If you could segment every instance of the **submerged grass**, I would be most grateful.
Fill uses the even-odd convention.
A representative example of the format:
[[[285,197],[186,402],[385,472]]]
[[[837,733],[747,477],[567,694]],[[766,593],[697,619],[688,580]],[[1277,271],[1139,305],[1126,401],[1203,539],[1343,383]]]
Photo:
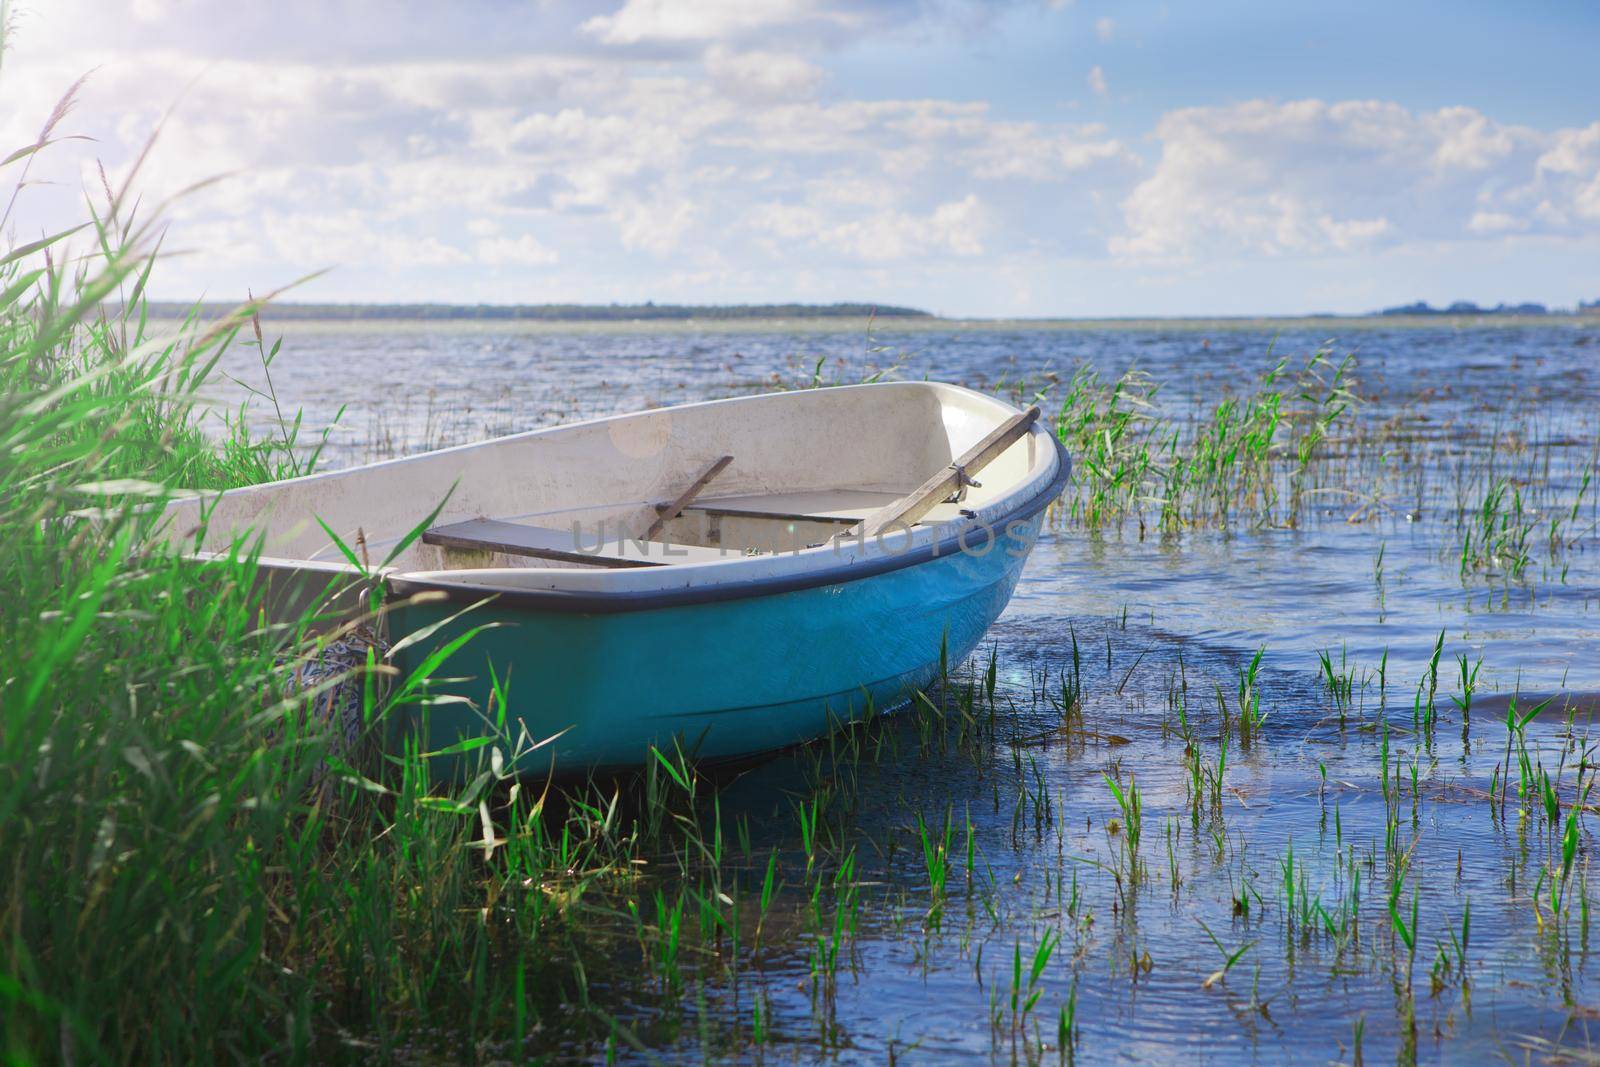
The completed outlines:
[[[1410,523],[1437,516],[1453,533],[1454,546],[1441,552],[1465,585],[1486,580],[1522,584],[1538,575],[1565,583],[1572,558],[1593,541],[1600,524],[1595,484],[1600,478],[1600,426],[1591,422],[1557,428],[1546,424],[1537,408],[1514,406],[1488,430],[1461,426],[1461,439],[1436,439],[1413,406],[1403,403],[1387,417],[1366,416],[1354,354],[1337,359],[1329,343],[1298,362],[1276,358],[1251,386],[1210,401],[1175,407],[1162,403],[1162,385],[1136,367],[1111,380],[1091,365],[1079,366],[1056,400],[1055,431],[1074,456],[1075,468],[1061,513],[1071,524],[1102,534],[1135,527],[1140,538],[1154,534],[1170,540],[1197,529],[1302,528],[1319,511],[1355,525],[1394,515]],[[1381,607],[1385,593],[1384,543],[1375,554],[1374,575]],[[1043,402],[1052,392],[1018,388],[1018,393]]]
[[[1070,380],[1056,414],[1056,431],[1075,457],[1076,469],[1067,509],[1073,521],[1097,529],[1134,518],[1142,534],[1151,526],[1164,533],[1243,520],[1255,525],[1296,525],[1302,519],[1308,496],[1318,489],[1316,477],[1326,442],[1356,400],[1350,379],[1353,357],[1334,362],[1330,349],[1321,349],[1297,367],[1279,358],[1246,395],[1225,396],[1209,409],[1190,412],[1187,423],[1176,423],[1158,405],[1159,386],[1140,370],[1130,370],[1108,384],[1093,367],[1081,367]]]

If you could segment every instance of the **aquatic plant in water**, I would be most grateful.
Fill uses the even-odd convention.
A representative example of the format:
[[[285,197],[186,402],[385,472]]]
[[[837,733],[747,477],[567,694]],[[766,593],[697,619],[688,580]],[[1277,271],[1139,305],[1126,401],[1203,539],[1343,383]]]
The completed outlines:
[[[1164,533],[1247,520],[1253,525],[1297,525],[1309,495],[1318,490],[1314,470],[1333,431],[1341,424],[1356,398],[1351,381],[1353,356],[1336,362],[1324,348],[1293,369],[1287,359],[1277,359],[1247,394],[1223,397],[1208,410],[1190,413],[1188,426],[1178,426],[1158,404],[1159,385],[1141,370],[1130,370],[1108,385],[1093,367],[1080,367],[1068,383],[1055,417],[1056,431],[1075,458],[1075,472],[1065,509],[1071,520],[1089,528],[1102,528],[1135,519],[1142,537],[1151,521]]]

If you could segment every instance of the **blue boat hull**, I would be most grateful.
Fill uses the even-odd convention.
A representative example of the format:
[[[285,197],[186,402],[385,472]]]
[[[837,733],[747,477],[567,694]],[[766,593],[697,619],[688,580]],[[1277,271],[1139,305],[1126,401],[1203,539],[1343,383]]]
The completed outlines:
[[[421,734],[425,750],[437,752],[486,733],[493,710],[491,673],[510,683],[504,726],[513,737],[555,741],[519,755],[519,770],[570,775],[639,766],[652,746],[670,749],[676,741],[702,761],[737,760],[814,739],[844,723],[895,707],[938,675],[942,651],[953,665],[968,655],[1006,606],[1039,532],[1040,514],[997,530],[985,544],[836,584],[667,607],[588,613],[490,601],[466,613],[398,657],[400,670],[410,672],[428,652],[466,631],[492,622],[438,670],[441,690],[465,699],[416,710],[396,727]],[[403,606],[391,617],[392,633],[403,634],[450,617],[465,605],[449,602]],[[456,774],[477,755],[437,757],[436,771]]]

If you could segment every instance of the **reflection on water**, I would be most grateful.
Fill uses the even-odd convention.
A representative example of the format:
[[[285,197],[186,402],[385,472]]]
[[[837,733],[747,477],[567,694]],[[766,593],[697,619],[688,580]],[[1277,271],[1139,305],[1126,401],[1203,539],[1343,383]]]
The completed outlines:
[[[1507,753],[1511,693],[1600,692],[1600,573],[1594,489],[1581,487],[1600,419],[1600,321],[1542,323],[1338,323],[896,324],[867,333],[863,323],[580,325],[290,322],[274,378],[281,400],[315,427],[350,405],[328,440],[331,465],[644,407],[746,393],[811,379],[850,382],[880,370],[1032,396],[1088,362],[1112,377],[1133,366],[1150,373],[1177,419],[1252,381],[1274,353],[1302,356],[1329,339],[1357,354],[1361,405],[1349,432],[1379,442],[1363,462],[1374,481],[1322,497],[1296,529],[1192,529],[1173,539],[1048,525],[1008,611],[993,631],[1002,719],[984,743],[926,750],[908,722],[875,757],[840,767],[810,748],[759,766],[722,791],[723,819],[747,818],[757,858],[779,848],[786,880],[764,945],[746,960],[697,962],[691,992],[664,994],[637,975],[612,977],[620,1023],[668,1059],[754,1058],[748,1031],[759,1002],[773,1061],[936,1062],[948,1057],[1058,1062],[1061,1013],[1074,1004],[1078,1060],[1335,1060],[1411,1058],[1523,1058],[1556,1042],[1582,1052],[1597,988],[1588,954],[1590,819],[1580,820],[1564,919],[1554,917],[1550,896],[1576,781],[1592,773],[1587,716],[1537,715],[1524,738],[1528,773],[1555,775],[1558,819],[1518,812],[1525,768]],[[1577,500],[1562,539],[1521,576],[1461,571],[1456,516],[1488,469],[1509,471],[1548,512]],[[839,905],[836,886],[809,898],[794,806],[819,790],[832,799],[830,863],[850,857],[859,899],[834,977],[819,983],[816,955]],[[917,818],[972,836],[974,867],[959,862],[937,920]],[[1141,878],[1128,890],[1127,826],[1105,776],[1142,792]],[[1240,673],[1260,647],[1260,736],[1247,748],[1239,737]],[[1060,945],[1020,999],[1039,993],[1031,1012],[1013,1009],[1014,963],[1059,934]],[[1082,725],[1063,730],[1061,707],[1040,700],[1075,662],[1083,685]],[[1195,813],[1195,781],[1221,763],[1218,809]],[[1458,681],[1481,658],[1474,705]],[[233,353],[234,373],[249,378],[248,353]]]

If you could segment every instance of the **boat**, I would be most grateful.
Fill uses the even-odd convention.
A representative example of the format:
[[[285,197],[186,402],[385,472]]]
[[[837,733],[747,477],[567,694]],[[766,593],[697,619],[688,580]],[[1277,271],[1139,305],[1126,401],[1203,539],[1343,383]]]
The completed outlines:
[[[675,744],[701,762],[741,761],[822,736],[840,725],[897,708],[973,651],[1009,601],[1047,509],[1067,483],[1070,459],[1037,413],[950,383],[890,382],[753,395],[609,417],[170,503],[167,530],[198,560],[254,544],[275,611],[294,612],[308,592],[360,586],[363,572],[382,583],[395,662],[402,675],[474,630],[437,672],[447,699],[413,711],[390,728],[420,733],[425,752],[460,754],[496,728],[523,738],[519,770],[576,775],[631,769]]]

